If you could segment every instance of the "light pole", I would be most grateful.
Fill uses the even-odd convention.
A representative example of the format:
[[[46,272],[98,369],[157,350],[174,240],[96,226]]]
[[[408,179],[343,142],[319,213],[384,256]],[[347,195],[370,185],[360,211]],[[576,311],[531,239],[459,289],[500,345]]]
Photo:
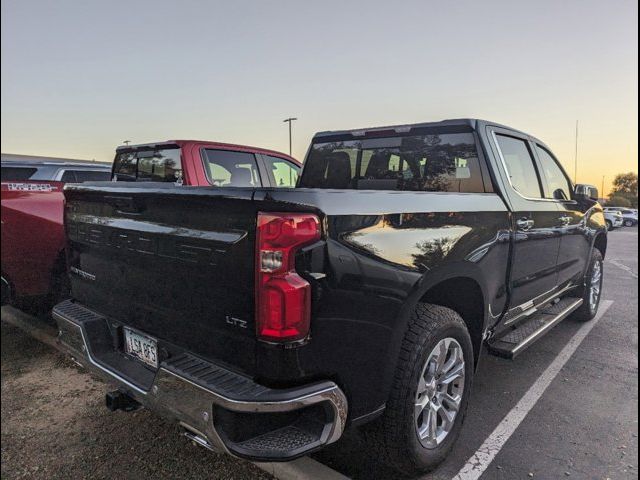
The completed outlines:
[[[282,121],[289,124],[289,154],[291,157],[292,153],[292,122],[298,119],[294,117],[290,117]]]
[[[574,183],[577,184],[578,159],[578,124],[579,126],[578,120],[576,120],[575,141],[575,155],[574,176]]]

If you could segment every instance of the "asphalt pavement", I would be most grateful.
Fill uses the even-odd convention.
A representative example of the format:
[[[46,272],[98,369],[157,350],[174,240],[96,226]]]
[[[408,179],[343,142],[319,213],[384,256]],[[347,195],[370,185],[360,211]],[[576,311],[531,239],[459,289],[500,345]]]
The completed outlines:
[[[484,354],[475,381],[465,424],[456,448],[442,466],[424,478],[437,480],[450,479],[551,479],[568,478],[613,480],[638,478],[638,228],[625,228],[610,233],[603,296],[604,314],[591,325],[567,319],[513,361]],[[226,478],[271,478],[268,474],[249,463],[194,447],[178,434],[177,427],[143,410],[132,413],[110,412],[103,407],[105,385],[81,371],[59,353],[2,322],[2,478]],[[359,432],[354,430],[312,458],[347,476],[358,479],[390,479],[398,476],[372,457]],[[304,460],[310,478],[327,476],[327,470],[317,469],[317,463]],[[13,312],[3,308],[3,320]],[[486,445],[490,445],[491,456],[484,455]],[[287,478],[303,478],[300,472]]]

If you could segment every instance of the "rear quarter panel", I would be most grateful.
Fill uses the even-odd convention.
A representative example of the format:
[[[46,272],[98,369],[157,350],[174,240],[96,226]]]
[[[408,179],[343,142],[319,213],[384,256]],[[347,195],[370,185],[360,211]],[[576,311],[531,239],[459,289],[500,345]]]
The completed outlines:
[[[380,408],[387,398],[401,342],[405,334],[408,317],[415,305],[432,286],[453,277],[471,277],[481,286],[485,300],[485,325],[493,324],[502,312],[506,299],[505,285],[510,241],[509,216],[503,201],[496,194],[474,194],[296,189],[292,190],[257,192],[264,195],[263,204],[266,210],[298,209],[315,210],[321,215],[326,234],[321,260],[316,259],[316,268],[320,263],[327,277],[320,280],[309,279],[314,288],[311,341],[305,347],[288,351],[288,361],[281,362],[282,352],[266,346],[259,350],[258,363],[263,374],[271,379],[302,376],[334,379],[350,396],[351,420]]]
[[[2,182],[1,190],[2,230],[1,243],[2,275],[8,277],[16,296],[25,296],[46,295],[50,290],[52,269],[64,246],[63,210],[64,202],[61,182],[25,181],[21,182]]]

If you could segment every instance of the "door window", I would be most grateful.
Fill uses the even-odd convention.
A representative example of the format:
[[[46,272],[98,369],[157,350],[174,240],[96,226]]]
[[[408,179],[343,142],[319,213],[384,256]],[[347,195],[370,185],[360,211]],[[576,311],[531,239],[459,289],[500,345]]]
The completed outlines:
[[[72,170],[65,170],[61,178],[61,181],[67,183],[76,183],[76,179],[75,172]]]
[[[68,183],[79,183],[91,181],[109,181],[111,177],[110,171],[86,170],[65,170],[62,177],[61,176],[61,181]]]
[[[245,152],[207,149],[205,156],[205,165],[208,178],[212,185],[220,187],[257,187],[261,185],[260,179],[254,154]]]
[[[571,193],[571,187],[569,181],[553,156],[545,149],[536,144],[536,149],[544,176],[544,181],[545,198],[549,198],[559,200],[569,200],[572,198]]]
[[[523,196],[529,198],[542,198],[539,180],[534,161],[526,141],[513,137],[496,134],[497,141],[512,187]]]
[[[266,155],[264,157],[266,168],[271,178],[272,186],[282,188],[291,188],[295,187],[298,179],[300,167],[284,159],[277,157]]]

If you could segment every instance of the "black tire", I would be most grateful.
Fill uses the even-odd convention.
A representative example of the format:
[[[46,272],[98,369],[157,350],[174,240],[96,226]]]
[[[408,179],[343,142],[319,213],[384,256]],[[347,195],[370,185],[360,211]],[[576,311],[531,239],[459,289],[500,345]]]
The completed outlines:
[[[614,228],[612,222],[610,220],[606,220],[606,226],[608,231],[612,231]]]
[[[590,263],[585,278],[582,293],[583,304],[573,313],[572,318],[579,321],[584,322],[592,320],[596,316],[601,301],[602,293],[602,288],[604,276],[604,265],[602,253],[598,249],[594,248],[592,252]],[[596,263],[600,266],[599,294],[595,305],[592,305],[591,300],[591,283]]]
[[[635,225],[635,223],[631,220],[625,220],[624,222],[624,226],[629,227],[631,227]]]
[[[391,391],[383,415],[364,429],[370,446],[377,454],[377,458],[389,466],[407,475],[414,475],[430,471],[443,461],[453,446],[460,432],[467,406],[472,383],[474,368],[473,348],[469,334],[463,319],[453,310],[440,306],[421,303],[416,308],[411,318],[402,344]],[[451,430],[437,447],[429,449],[424,447],[418,437],[414,415],[414,409],[419,378],[430,354],[441,340],[446,338],[454,338],[461,347],[465,364],[464,388],[460,405]]]

